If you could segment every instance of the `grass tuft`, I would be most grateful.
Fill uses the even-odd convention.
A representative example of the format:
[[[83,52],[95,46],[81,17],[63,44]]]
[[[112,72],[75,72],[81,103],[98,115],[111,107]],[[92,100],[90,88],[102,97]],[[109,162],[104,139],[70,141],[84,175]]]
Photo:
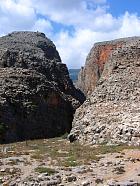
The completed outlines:
[[[56,138],[40,140],[31,140],[33,141],[28,140],[28,145],[24,142],[9,144],[10,147],[11,145],[12,152],[8,151],[5,155],[3,152],[0,152],[0,157],[2,158],[7,157],[24,155],[28,154],[31,158],[40,160],[41,161],[48,159],[49,156],[50,158],[50,164],[58,166],[71,167],[79,165],[85,165],[89,164],[93,161],[99,161],[102,157],[102,155],[109,153],[114,153],[118,152],[122,153],[124,149],[140,149],[140,147],[132,147],[124,145],[112,146],[103,145],[90,146],[86,146],[82,145],[77,142],[71,143],[65,139],[62,139],[62,137],[60,138]],[[2,145],[0,145],[0,148],[2,148]]]
[[[48,175],[52,175],[58,172],[53,169],[46,167],[37,167],[36,169],[35,167],[35,172],[40,173],[40,174],[43,173],[47,173]]]

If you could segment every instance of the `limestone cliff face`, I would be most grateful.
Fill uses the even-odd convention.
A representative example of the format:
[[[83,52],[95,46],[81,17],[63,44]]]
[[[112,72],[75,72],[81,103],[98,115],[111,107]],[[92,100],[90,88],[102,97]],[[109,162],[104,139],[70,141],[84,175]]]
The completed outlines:
[[[73,123],[73,127],[69,138],[72,141],[78,139],[81,143],[96,144],[100,143],[119,144],[121,143],[135,145],[140,145],[140,37],[134,37],[134,38],[120,39],[122,40],[112,41],[113,45],[108,45],[109,42],[103,43],[96,45],[92,52],[94,55],[97,51],[94,52],[98,45],[102,54],[103,55],[98,55],[98,59],[104,59],[96,61],[96,57],[91,60],[96,62],[92,67],[92,72],[97,72],[97,68],[99,72],[98,74],[94,73],[93,76],[96,81],[96,83],[89,86],[90,90],[95,89],[92,93],[87,99],[82,106],[77,109],[74,119]],[[86,74],[88,69],[86,65],[85,70]],[[92,74],[88,77],[88,78],[92,77]],[[112,46],[115,47],[112,51]],[[115,46],[117,42],[118,46]],[[93,81],[89,79],[91,83]],[[89,74],[84,75],[88,76]]]
[[[36,32],[15,32],[0,38],[0,128],[5,128],[4,135],[1,135],[1,141],[8,142],[28,139],[52,137],[58,136],[70,131],[74,113],[76,108],[79,107],[84,100],[84,95],[74,87],[69,75],[66,65],[62,63],[59,55],[54,44],[42,33]]]
[[[109,57],[113,51],[117,48],[121,48],[123,43],[124,43],[128,40],[126,39],[121,39],[117,40],[111,41],[106,42],[96,43],[91,50],[87,57],[85,66],[81,68],[81,70],[78,76],[77,88],[78,86],[85,94],[86,95],[90,95],[93,91],[94,90],[97,83],[97,82],[101,76],[102,72],[104,68],[105,63],[108,61]]]

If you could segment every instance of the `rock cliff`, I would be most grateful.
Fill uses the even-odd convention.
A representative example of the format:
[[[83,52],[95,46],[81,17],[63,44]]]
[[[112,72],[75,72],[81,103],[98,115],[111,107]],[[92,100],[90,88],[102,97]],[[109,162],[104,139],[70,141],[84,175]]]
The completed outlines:
[[[82,71],[84,80],[83,88],[86,93],[93,92],[87,99],[82,106],[77,109],[74,119],[73,123],[73,127],[70,135],[69,136],[70,141],[78,139],[81,143],[96,144],[100,143],[117,144],[124,143],[122,144],[140,145],[140,37],[135,37],[129,38],[96,44],[91,51],[87,59],[88,60],[85,67]]]
[[[79,107],[84,100],[84,95],[74,87],[69,75],[66,65],[62,63],[59,55],[54,44],[43,33],[35,32],[14,32],[6,36],[0,38],[0,135],[1,141],[8,142],[28,139],[52,137],[58,136],[70,131],[74,113],[76,108]]]
[[[104,68],[105,63],[107,62],[111,54],[117,48],[121,48],[128,40],[129,42],[129,38],[125,38],[123,39],[119,39],[111,41],[102,42],[98,43],[95,44],[89,53],[86,60],[85,66],[81,68],[78,78],[77,87],[79,87],[87,96],[91,94],[95,88],[97,82],[101,76]],[[133,40],[137,38],[131,38]]]

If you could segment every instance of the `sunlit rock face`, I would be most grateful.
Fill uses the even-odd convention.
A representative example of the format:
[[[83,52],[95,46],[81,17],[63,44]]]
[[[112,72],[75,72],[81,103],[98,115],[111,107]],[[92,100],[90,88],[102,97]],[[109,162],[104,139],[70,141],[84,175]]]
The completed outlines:
[[[95,88],[97,82],[101,76],[105,64],[108,60],[112,52],[117,48],[121,48],[123,44],[124,43],[128,40],[126,39],[120,39],[118,40],[110,41],[98,43],[96,43],[90,51],[87,57],[86,62],[84,67],[82,67],[80,72],[78,76],[78,80],[77,85],[85,94],[86,95],[90,95],[93,91]]]
[[[8,142],[29,139],[53,137],[58,136],[70,131],[74,112],[83,102],[85,98],[81,91],[74,87],[69,75],[66,65],[62,63],[58,52],[52,41],[45,36],[45,34],[37,32],[14,32],[6,36],[0,38],[0,125],[2,129],[0,132],[1,142]]]
[[[140,145],[140,37],[134,37],[133,38],[129,38],[95,44],[88,57],[87,62],[85,66],[81,72],[84,74],[83,79],[83,88],[84,92],[88,95],[88,97],[84,104],[77,109],[74,119],[73,123],[73,127],[69,136],[71,141],[78,140],[82,143],[93,144],[105,144],[103,143],[112,144],[122,144]]]

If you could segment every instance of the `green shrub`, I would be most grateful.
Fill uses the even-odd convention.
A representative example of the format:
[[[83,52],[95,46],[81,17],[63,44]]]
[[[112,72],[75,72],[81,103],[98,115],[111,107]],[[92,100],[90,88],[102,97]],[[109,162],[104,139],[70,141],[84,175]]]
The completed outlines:
[[[57,173],[55,170],[47,167],[37,167],[35,170],[35,172],[37,172],[41,174],[42,173],[48,173],[48,175],[51,175]]]
[[[63,166],[68,167],[74,167],[78,165],[78,163],[76,161],[75,157],[71,156],[72,157],[69,157],[64,161]]]

